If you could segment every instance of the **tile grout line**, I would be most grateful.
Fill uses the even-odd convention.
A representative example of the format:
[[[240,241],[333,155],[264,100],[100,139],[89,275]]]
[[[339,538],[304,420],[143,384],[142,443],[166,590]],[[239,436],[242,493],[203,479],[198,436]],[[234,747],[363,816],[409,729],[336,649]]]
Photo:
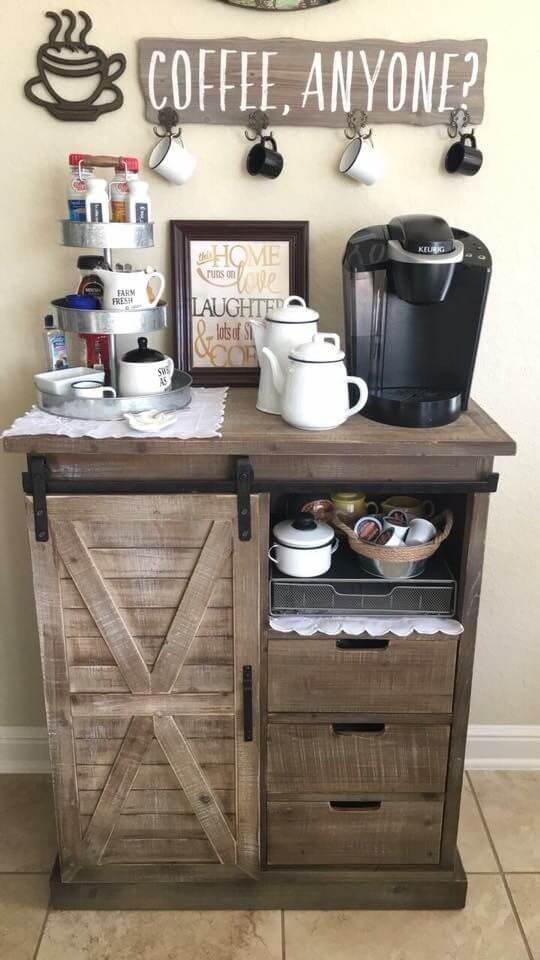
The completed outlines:
[[[282,908],[281,913],[281,928],[282,950],[282,960],[286,960],[286,954],[285,931],[285,912]]]
[[[498,867],[500,876],[504,886],[513,914],[522,937],[529,960],[535,960],[534,956],[531,949],[508,882],[507,878],[504,872],[500,858],[497,851],[476,791],[473,783],[471,777],[467,774],[469,785],[477,807],[480,817],[488,838],[496,862]]]
[[[50,912],[50,904],[48,902],[44,920],[39,934],[34,952],[32,956],[32,960],[38,960],[38,956],[40,949],[46,926]]]

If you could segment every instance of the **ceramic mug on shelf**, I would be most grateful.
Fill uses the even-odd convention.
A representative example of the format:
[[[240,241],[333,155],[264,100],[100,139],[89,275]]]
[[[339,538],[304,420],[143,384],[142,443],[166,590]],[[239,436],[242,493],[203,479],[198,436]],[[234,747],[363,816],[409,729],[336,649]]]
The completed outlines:
[[[355,521],[369,513],[376,513],[379,507],[375,501],[368,501],[365,494],[360,492],[335,492],[330,495],[336,513],[339,517],[347,522]]]
[[[435,512],[435,507],[432,501],[428,500],[422,501],[416,498],[407,496],[392,496],[385,499],[381,505],[381,512],[386,515],[395,510],[402,511],[409,522],[413,519],[424,516],[429,518],[433,516]]]
[[[104,386],[99,380],[92,379],[75,381],[70,385],[77,398],[90,399],[107,399],[116,397],[116,391],[111,387]]]
[[[159,302],[165,286],[165,278],[160,272],[148,269],[128,272],[96,269],[95,273],[103,284],[103,295],[102,304],[104,310],[141,310],[155,307]],[[156,277],[160,283],[157,292],[153,289],[152,282]]]
[[[406,536],[405,541],[405,546],[416,546],[428,543],[437,535],[437,530],[433,523],[426,519],[422,518],[415,518],[411,520]]]

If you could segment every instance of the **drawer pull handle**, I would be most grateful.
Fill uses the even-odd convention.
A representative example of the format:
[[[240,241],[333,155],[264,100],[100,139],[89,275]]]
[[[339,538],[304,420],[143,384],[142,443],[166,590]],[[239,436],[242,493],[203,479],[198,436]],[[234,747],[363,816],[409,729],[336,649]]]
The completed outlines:
[[[253,687],[252,668],[250,664],[243,667],[242,679],[243,701],[243,716],[244,742],[253,742]]]
[[[346,638],[339,638],[336,642],[336,648],[343,650],[383,650],[389,648],[389,639],[375,637],[361,638],[344,637]]]
[[[378,734],[384,734],[386,726],[384,723],[353,723],[338,723],[332,724],[332,729],[334,734],[339,735],[359,733]]]
[[[351,810],[380,810],[382,803],[381,801],[330,801],[329,805],[332,810],[344,811]]]

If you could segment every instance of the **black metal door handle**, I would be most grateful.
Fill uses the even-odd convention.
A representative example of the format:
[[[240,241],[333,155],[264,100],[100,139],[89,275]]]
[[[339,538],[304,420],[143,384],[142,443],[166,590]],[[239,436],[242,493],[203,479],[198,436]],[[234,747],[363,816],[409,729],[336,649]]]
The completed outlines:
[[[253,690],[252,665],[244,665],[242,673],[243,709],[244,741],[249,742],[253,742]]]
[[[386,649],[389,645],[389,639],[374,637],[362,638],[358,638],[347,637],[336,640],[336,648],[343,650],[365,650]]]
[[[330,808],[334,810],[380,810],[382,803],[381,801],[330,801],[329,804]]]
[[[352,722],[350,723],[336,723],[332,724],[332,730],[334,734],[338,735],[359,733],[380,734],[385,732],[385,723],[370,723]]]

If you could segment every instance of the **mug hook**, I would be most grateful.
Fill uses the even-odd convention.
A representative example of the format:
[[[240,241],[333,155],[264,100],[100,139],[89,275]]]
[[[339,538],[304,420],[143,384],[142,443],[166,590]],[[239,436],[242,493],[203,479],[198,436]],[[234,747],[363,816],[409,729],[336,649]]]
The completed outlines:
[[[170,137],[172,139],[176,139],[181,138],[182,130],[179,124],[179,115],[175,109],[167,107],[158,112],[158,122],[159,126],[154,126],[153,131],[158,138]],[[161,134],[159,127],[163,128],[165,132]],[[172,132],[174,127],[178,128],[176,132]]]
[[[450,138],[455,139],[458,135],[461,136],[463,132],[464,127],[469,125],[471,121],[470,112],[463,106],[453,109],[450,114],[448,129],[448,134]]]
[[[366,111],[362,110],[352,110],[346,114],[347,127],[344,131],[346,138],[352,140],[356,138],[363,139],[371,139],[372,135],[372,129],[366,132],[362,132],[367,125],[368,121],[368,115]]]
[[[255,110],[248,116],[248,128],[245,132],[246,139],[251,142],[255,141],[258,137],[263,138],[263,131],[269,127],[269,118],[267,114],[260,110]]]

